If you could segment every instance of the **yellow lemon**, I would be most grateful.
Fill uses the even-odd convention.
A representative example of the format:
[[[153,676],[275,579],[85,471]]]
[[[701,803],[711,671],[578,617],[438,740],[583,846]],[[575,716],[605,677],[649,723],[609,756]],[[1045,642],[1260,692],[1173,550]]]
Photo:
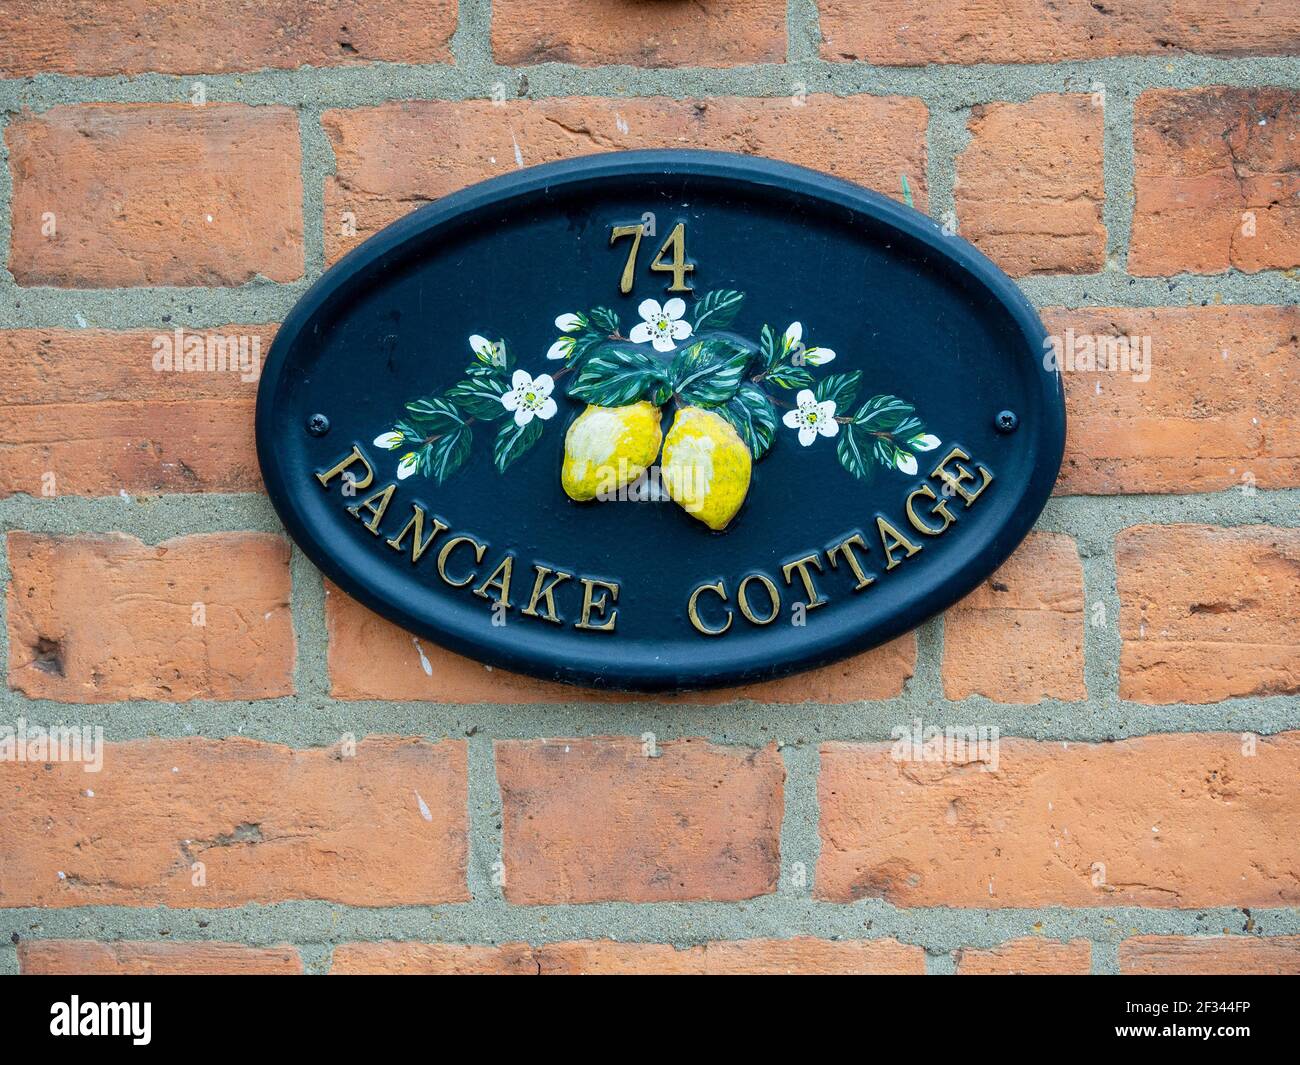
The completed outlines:
[[[714,530],[720,530],[727,525],[741,507],[749,487],[752,463],[751,453],[732,425],[715,412],[687,406],[678,411],[665,441],[662,465],[662,476],[669,495],[690,514]]]
[[[589,406],[570,426],[566,435],[562,479],[563,490],[574,500],[584,501],[615,492],[638,479],[658,454],[662,440],[660,409],[646,400],[619,407]]]

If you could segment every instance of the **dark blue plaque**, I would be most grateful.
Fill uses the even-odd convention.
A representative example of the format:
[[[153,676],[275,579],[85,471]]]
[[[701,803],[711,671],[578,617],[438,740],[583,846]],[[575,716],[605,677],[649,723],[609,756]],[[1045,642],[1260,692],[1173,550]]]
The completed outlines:
[[[484,662],[556,680],[614,689],[665,691],[758,681],[827,663],[900,635],[968,593],[1008,557],[1041,512],[1058,473],[1065,435],[1061,378],[1044,364],[1044,326],[1015,285],[980,253],[918,212],[844,181],[775,161],[704,151],[646,151],[602,155],[532,168],[449,195],[382,231],[326,273],[291,312],[275,340],[259,389],[256,443],[269,496],[296,543],[342,589],[408,630]]]

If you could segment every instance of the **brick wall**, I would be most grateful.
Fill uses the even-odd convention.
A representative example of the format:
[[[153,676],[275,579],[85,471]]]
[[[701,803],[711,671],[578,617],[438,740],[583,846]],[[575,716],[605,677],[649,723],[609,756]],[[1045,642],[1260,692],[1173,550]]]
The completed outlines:
[[[3,724],[101,726],[107,742],[98,774],[68,762],[0,760],[0,971],[186,972],[1300,972],[1300,96],[1300,12],[1293,1],[1094,4],[1081,0],[724,0],[646,5],[623,0],[424,0],[127,5],[0,2],[0,391],[0,575],[5,580]],[[803,677],[701,697],[617,700],[487,670],[403,633],[330,588],[288,543],[261,491],[252,444],[253,373],[157,371],[158,337],[240,338],[264,353],[289,306],[345,250],[426,201],[515,166],[619,148],[680,145],[732,149],[799,161],[913,202],[970,239],[1020,281],[1055,336],[1149,338],[1150,374],[1089,369],[1084,355],[1066,375],[1070,436],[1060,484],[1037,529],[1002,571],[946,615],[880,649]],[[992,756],[933,762],[895,758],[896,731],[949,726],[997,730]]]

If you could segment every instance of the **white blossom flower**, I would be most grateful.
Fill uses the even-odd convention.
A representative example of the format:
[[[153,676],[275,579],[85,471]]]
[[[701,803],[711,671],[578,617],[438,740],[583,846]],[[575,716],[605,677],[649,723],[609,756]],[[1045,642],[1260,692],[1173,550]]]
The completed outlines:
[[[586,319],[583,315],[575,313],[566,313],[558,316],[555,320],[555,326],[563,332],[569,333],[578,331],[584,327],[586,323]]]
[[[836,403],[832,400],[818,402],[812,390],[804,389],[796,395],[796,408],[783,415],[783,424],[789,428],[798,430],[799,443],[805,447],[811,445],[818,436],[834,437],[839,432],[839,424],[835,419]]]
[[[912,475],[916,474],[918,467],[917,461],[914,455],[909,452],[898,450],[895,454],[895,464],[897,469],[907,475]]]
[[[489,365],[504,366],[504,354],[501,343],[493,343],[483,336],[475,334],[469,337],[469,343],[475,355],[483,362]]]
[[[545,357],[549,360],[556,360],[567,359],[571,354],[575,344],[575,338],[567,336],[556,339],[547,352]]]
[[[656,350],[665,352],[674,350],[676,346],[674,341],[688,338],[692,332],[692,324],[682,319],[686,309],[683,299],[673,298],[662,306],[654,299],[647,299],[639,305],[638,312],[644,320],[632,328],[628,338],[635,343],[651,342]]]
[[[936,436],[928,434],[919,434],[907,440],[908,446],[918,451],[929,451],[938,447],[941,441]]]
[[[397,469],[397,475],[398,479],[404,479],[415,473],[418,463],[418,456],[416,452],[409,452],[400,459]]]
[[[820,366],[831,362],[836,356],[834,350],[827,348],[802,346],[802,323],[793,321],[787,328],[783,335],[782,342],[782,349],[784,353],[788,353],[793,349],[797,349],[796,357],[793,361],[794,365],[803,365]]]
[[[395,430],[382,434],[375,438],[373,443],[377,447],[389,450],[394,450],[401,446],[406,437],[402,433]]]
[[[550,375],[543,374],[534,379],[526,371],[519,369],[514,372],[512,379],[512,389],[501,396],[502,407],[513,413],[516,424],[520,426],[527,425],[535,416],[545,421],[557,413],[557,405],[551,394],[555,383]]]

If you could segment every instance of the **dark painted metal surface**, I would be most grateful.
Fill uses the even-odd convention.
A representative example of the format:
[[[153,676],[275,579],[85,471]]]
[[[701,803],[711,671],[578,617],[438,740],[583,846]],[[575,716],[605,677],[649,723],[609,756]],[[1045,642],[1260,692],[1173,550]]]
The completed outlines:
[[[257,445],[269,496],[296,543],[342,589],[412,632],[487,663],[551,679],[609,688],[664,691],[762,680],[830,662],[901,634],[964,596],[1006,559],[1031,526],[1048,498],[1063,456],[1064,412],[1059,374],[1043,366],[1044,327],[1014,284],[982,255],[917,212],[848,183],[784,163],[718,153],[649,150],[597,156],[522,170],[441,199],[381,232],[328,271],[286,318],[269,355],[257,401]],[[638,397],[661,406],[664,433],[684,405],[739,423],[753,415],[749,441],[756,458],[743,507],[719,532],[673,501],[571,500],[560,484],[567,428],[585,407],[568,389],[611,405],[619,368],[641,368]],[[774,621],[756,624],[739,609],[740,583],[754,573],[765,575],[782,599]],[[649,213],[655,223],[632,263],[631,291],[619,292],[633,238],[611,239],[611,227],[636,225]],[[688,273],[650,270],[650,262],[680,222]],[[427,516],[423,535],[446,525],[414,563],[411,533],[391,547],[419,507]],[[539,567],[571,576],[554,587],[555,622],[543,594],[528,614]],[[834,396],[834,436],[816,432],[818,408],[798,402],[806,387],[816,404]],[[746,584],[751,613],[761,621],[771,608],[765,583],[755,578]],[[724,440],[708,455],[716,486],[727,482]],[[745,401],[730,405],[728,360],[739,366]],[[642,319],[647,299],[666,311],[675,296],[685,313]],[[935,469],[946,457],[948,473],[970,472],[955,491]],[[508,410],[493,397],[515,391],[519,369],[529,376]],[[357,446],[365,459],[320,483]],[[809,557],[814,607],[796,563]],[[673,350],[632,341],[663,333]],[[920,551],[894,544],[878,518]],[[554,380],[549,408],[538,378]],[[508,596],[500,571],[511,558]],[[667,291],[679,279],[693,292]]]

